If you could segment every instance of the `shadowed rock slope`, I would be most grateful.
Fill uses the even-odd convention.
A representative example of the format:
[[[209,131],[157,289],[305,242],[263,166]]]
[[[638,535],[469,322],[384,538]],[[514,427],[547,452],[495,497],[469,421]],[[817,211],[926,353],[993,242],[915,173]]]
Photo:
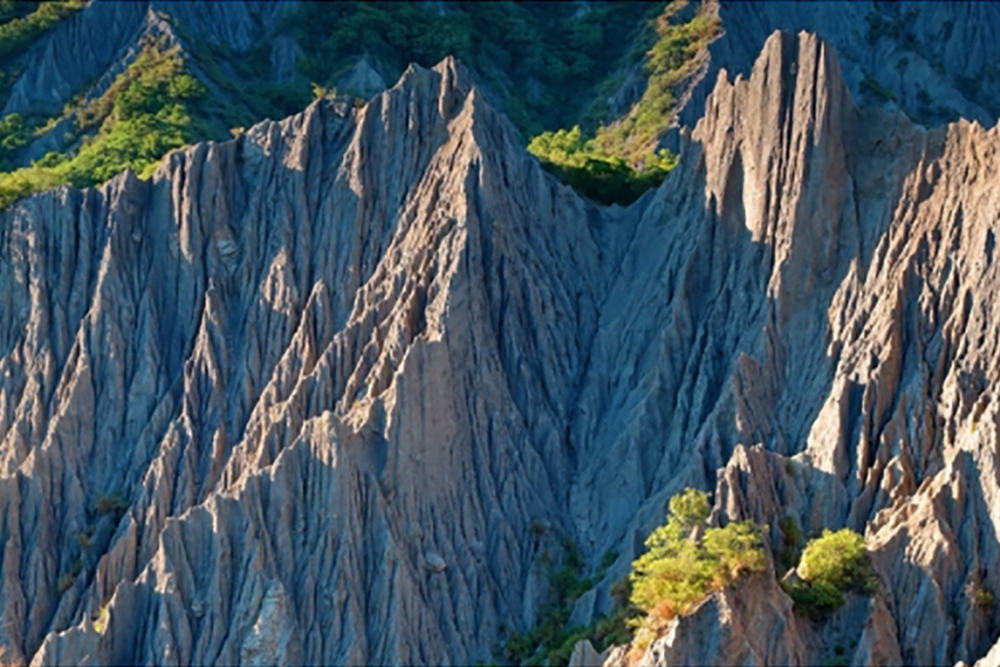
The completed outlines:
[[[763,44],[774,30],[814,32],[836,48],[844,77],[853,96],[868,105],[880,105],[890,110],[903,109],[913,121],[932,128],[961,117],[992,127],[1000,113],[1000,77],[995,64],[1000,56],[1000,9],[995,3],[972,2],[877,2],[862,0],[855,2],[776,2],[751,0],[744,2],[721,0],[715,6],[725,33],[708,46],[709,57],[690,85],[678,116],[679,124],[693,126],[704,113],[704,102],[722,68],[730,73],[748,75]]]
[[[667,497],[685,485],[717,486],[715,519],[753,518],[773,526],[790,514],[810,533],[846,525],[864,531],[883,587],[877,596],[853,601],[851,617],[816,626],[798,614],[769,573],[713,598],[648,650],[645,664],[818,662],[846,635],[856,662],[940,664],[981,658],[997,640],[1000,611],[976,608],[967,591],[984,586],[1000,591],[998,418],[991,391],[998,369],[994,254],[1000,136],[966,121],[928,132],[901,115],[855,108],[829,45],[805,33],[772,35],[748,79],[720,77],[694,132],[682,131],[682,160],[663,185],[627,209],[596,207],[544,173],[451,59],[430,70],[415,68],[362,109],[327,99],[284,121],[260,123],[236,140],[170,154],[149,183],[125,173],[99,190],[60,190],[26,199],[1,215],[0,443],[1,642],[31,664],[469,664],[490,659],[502,627],[527,630],[547,592],[547,560],[561,537],[575,541],[590,566],[613,548],[619,559],[573,613],[583,623],[609,606],[608,591],[663,513]]]

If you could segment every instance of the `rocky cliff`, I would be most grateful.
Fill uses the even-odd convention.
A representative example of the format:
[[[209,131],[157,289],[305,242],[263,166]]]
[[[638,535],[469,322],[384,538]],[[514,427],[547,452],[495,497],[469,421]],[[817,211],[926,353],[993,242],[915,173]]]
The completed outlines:
[[[321,100],[286,121],[260,123],[235,140],[172,152],[148,183],[127,172],[99,189],[53,191],[24,200],[0,215],[0,458],[1,641],[16,661],[48,664],[468,664],[488,660],[509,632],[533,627],[560,543],[575,542],[589,568],[613,549],[619,557],[572,614],[581,624],[610,607],[608,589],[627,569],[673,493],[686,485],[716,488],[715,520],[752,518],[775,527],[790,514],[810,533],[846,525],[864,532],[881,586],[820,625],[797,613],[770,571],[712,598],[648,649],[643,664],[816,662],[845,653],[857,664],[944,664],[993,659],[1000,611],[973,604],[972,590],[1000,590],[1000,448],[991,385],[1000,375],[995,322],[998,132],[964,121],[929,131],[892,112],[855,106],[831,46],[811,34],[775,33],[746,78],[720,73],[695,129],[680,132],[681,162],[661,186],[626,209],[597,207],[544,173],[454,60],[408,70],[399,83],[360,109],[342,100]]]
[[[710,45],[708,61],[691,83],[678,115],[679,124],[693,127],[704,112],[705,99],[712,90],[719,71],[724,69],[731,75],[748,75],[765,41],[774,30],[813,32],[836,47],[843,77],[856,100],[891,110],[901,109],[918,123],[932,128],[963,117],[992,128],[1000,114],[1000,73],[995,64],[1000,56],[1000,7],[992,3],[962,2],[779,2],[758,1],[734,2],[719,1],[716,8],[725,33]]]

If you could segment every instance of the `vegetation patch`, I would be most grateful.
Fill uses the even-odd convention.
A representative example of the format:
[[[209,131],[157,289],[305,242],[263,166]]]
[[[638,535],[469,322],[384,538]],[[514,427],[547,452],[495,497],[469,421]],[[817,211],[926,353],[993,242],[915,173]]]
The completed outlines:
[[[995,606],[996,602],[995,596],[991,590],[985,587],[978,587],[973,594],[972,601],[976,608],[983,610],[990,610]]]
[[[676,163],[676,158],[665,148],[652,155],[642,169],[633,169],[623,158],[608,153],[599,147],[593,139],[585,140],[578,125],[571,130],[543,133],[533,138],[526,149],[541,160],[543,165],[563,181],[584,195],[604,205],[617,204],[628,205],[648,189],[659,184]]]
[[[422,3],[376,2],[302,3],[285,17],[281,30],[293,36],[306,54],[298,63],[303,77],[322,86],[333,85],[359,58],[366,55],[381,68],[384,79],[392,83],[412,61],[429,68],[448,55],[454,55],[473,71],[477,82],[490,90],[513,123],[528,136],[579,122],[580,113],[594,97],[604,81],[610,78],[636,36],[642,31],[644,20],[662,11],[661,3],[596,1],[586,3],[446,2]]]
[[[504,650],[506,659],[516,664],[558,664],[550,661],[550,654],[560,649],[567,640],[568,635],[565,628],[573,608],[580,596],[592,587],[592,581],[582,577],[583,562],[576,545],[569,540],[563,540],[565,559],[563,566],[555,573],[551,580],[551,589],[549,599],[540,611],[537,624],[531,631],[523,635],[514,632],[507,640]]]
[[[147,44],[135,61],[121,74],[103,95],[80,109],[77,115],[77,131],[80,137],[78,150],[74,155],[50,153],[30,166],[7,173],[0,173],[0,208],[5,208],[21,197],[62,185],[84,187],[102,183],[128,167],[146,179],[167,152],[185,145],[206,134],[206,129],[193,119],[191,111],[205,95],[205,87],[186,70],[184,62],[176,48],[165,50],[158,44]]]
[[[875,591],[876,582],[872,574],[863,536],[846,528],[835,532],[826,529],[819,538],[809,541],[803,553],[798,569],[799,581],[784,582],[783,587],[797,605],[815,620],[820,620],[845,603],[844,591],[854,591],[868,593]]]
[[[671,115],[676,105],[675,88],[695,72],[699,63],[699,54],[721,33],[721,23],[712,2],[701,3],[690,21],[674,23],[674,19],[687,4],[688,0],[674,0],[656,20],[657,41],[647,54],[646,68],[649,75],[646,91],[640,100],[624,119],[612,125],[600,128],[595,139],[598,146],[608,153],[622,157],[635,169],[641,169],[655,149],[660,139],[669,126]]]
[[[615,596],[618,603],[612,616],[598,618],[586,626],[567,627],[573,609],[580,597],[593,587],[594,583],[604,578],[607,568],[618,558],[614,551],[605,552],[599,570],[591,577],[583,577],[583,562],[575,543],[565,538],[561,543],[566,557],[562,566],[552,577],[550,598],[542,608],[535,628],[523,635],[514,633],[509,636],[504,647],[504,658],[513,664],[558,666],[567,665],[576,643],[588,638],[599,652],[613,644],[627,643],[632,636],[626,621],[636,612],[628,603],[627,594]]]
[[[109,603],[101,607],[98,617],[94,620],[93,625],[95,631],[102,635],[107,628],[107,626],[110,616]]]
[[[98,514],[107,516],[109,515],[115,517],[117,521],[124,515],[128,508],[128,502],[118,493],[112,494],[99,494],[95,502],[94,508]]]
[[[84,0],[66,0],[55,2],[24,2],[12,0],[0,0],[0,60],[0,108],[5,104],[11,86],[21,72],[14,63],[35,40],[51,29],[60,21],[84,6]]]
[[[34,135],[33,128],[23,118],[20,114],[14,113],[0,119],[0,171],[8,171],[15,168],[16,157],[22,148],[28,144]]]
[[[803,535],[796,520],[792,517],[786,516],[778,523],[782,536],[782,541],[777,560],[781,570],[778,574],[783,574],[797,566],[800,560],[803,541]]]
[[[712,593],[730,586],[746,573],[763,571],[767,567],[761,527],[751,521],[733,522],[722,528],[707,526],[710,509],[707,492],[689,488],[670,499],[667,523],[654,531],[645,542],[649,550],[633,563],[631,603],[645,615],[634,623],[637,627],[634,649],[642,650],[665,629],[667,622],[679,615],[689,613]]]
[[[656,150],[660,139],[669,128],[672,113],[676,105],[675,88],[694,73],[698,65],[699,55],[720,32],[720,21],[711,3],[701,3],[690,21],[674,23],[675,19],[688,4],[688,0],[673,0],[655,21],[656,41],[646,55],[647,86],[643,95],[625,117],[611,125],[599,127],[592,139],[584,139],[578,126],[569,131],[546,132],[534,137],[528,146],[528,151],[540,158],[544,166],[581,193],[602,204],[629,204],[650,188],[659,184],[676,163],[676,157],[664,149]]]
[[[898,101],[896,95],[889,89],[876,79],[869,73],[867,73],[860,84],[861,91],[879,104]]]
[[[82,572],[83,564],[81,558],[77,558],[72,565],[69,571],[63,574],[57,581],[57,588],[60,593],[63,593],[67,590],[72,587],[76,580],[77,576]]]
[[[282,82],[271,81],[270,44],[260,43],[243,52],[239,52],[229,45],[204,39],[189,34],[178,24],[174,29],[186,38],[185,43],[190,45],[191,55],[212,91],[199,102],[197,117],[203,122],[202,132],[208,137],[225,137],[225,129],[240,126],[248,127],[266,118],[280,119],[304,109],[312,99],[309,83],[301,79]]]

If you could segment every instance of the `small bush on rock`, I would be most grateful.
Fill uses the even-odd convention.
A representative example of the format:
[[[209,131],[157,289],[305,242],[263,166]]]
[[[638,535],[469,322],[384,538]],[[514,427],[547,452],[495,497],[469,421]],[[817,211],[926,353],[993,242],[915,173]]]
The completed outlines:
[[[667,524],[654,531],[646,541],[649,551],[633,563],[631,602],[647,615],[638,621],[637,640],[652,640],[672,617],[691,611],[711,593],[729,586],[742,574],[764,570],[766,565],[761,528],[751,521],[735,522],[721,528],[710,528],[707,521],[710,511],[707,493],[689,488],[670,500]]]
[[[996,603],[995,597],[991,590],[982,586],[976,590],[973,596],[973,601],[976,607],[981,609],[988,610],[992,609]]]
[[[876,584],[872,575],[863,536],[847,528],[835,532],[825,529],[820,537],[810,541],[803,552],[798,570],[800,580],[784,584],[785,590],[799,606],[815,619],[820,619],[845,603],[843,591],[871,592]]]

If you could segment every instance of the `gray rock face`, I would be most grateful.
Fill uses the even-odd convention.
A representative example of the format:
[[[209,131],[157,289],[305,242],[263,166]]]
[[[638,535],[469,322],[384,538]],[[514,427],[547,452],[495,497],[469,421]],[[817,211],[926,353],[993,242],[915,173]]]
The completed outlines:
[[[770,2],[766,1],[732,2],[722,0],[717,4],[724,34],[709,46],[710,60],[703,76],[692,82],[690,96],[678,116],[679,123],[692,128],[703,115],[705,99],[712,90],[719,70],[747,77],[765,41],[774,30],[814,32],[835,47],[843,76],[854,98],[869,104],[881,104],[888,110],[903,109],[910,118],[928,126],[939,126],[960,116],[991,128],[1000,116],[1000,73],[994,69],[1000,57],[1000,7],[993,3],[971,2]],[[676,135],[667,141],[676,144]]]
[[[53,29],[52,33],[31,48],[25,58],[24,71],[12,87],[10,96],[0,115],[33,111],[55,113],[61,110],[63,105],[86,84],[101,77],[117,58],[118,54],[133,41],[147,13],[145,2],[117,2],[97,0],[63,21]]]
[[[542,556],[531,522],[561,523],[556,484],[569,473],[560,439],[561,388],[572,385],[588,323],[576,309],[594,299],[573,274],[574,293],[548,268],[581,264],[599,273],[584,202],[544,174],[513,140],[512,128],[481,102],[463,73],[448,61],[435,71],[410,70],[399,85],[358,112],[345,102],[324,102],[285,122],[260,124],[234,143],[204,145],[171,156],[149,184],[127,173],[99,191],[63,191],[27,200],[4,214],[5,258],[0,275],[13,307],[4,311],[4,508],[32,515],[5,534],[4,618],[15,653],[38,664],[69,663],[85,655],[100,665],[178,660],[182,664],[297,663],[466,663],[488,654],[504,618],[522,627],[540,601],[523,587]],[[94,499],[116,493],[127,499],[125,516],[99,514]],[[88,538],[90,524],[112,523],[113,535]],[[99,633],[92,624],[106,605],[109,619]],[[549,357],[565,359],[565,367],[541,365]]]
[[[748,79],[720,77],[694,133],[683,133],[685,162],[705,180],[698,191],[718,231],[730,224],[764,247],[764,315],[759,325],[741,325],[740,307],[726,302],[730,325],[702,334],[704,348],[735,331],[748,342],[728,366],[728,382],[719,382],[717,442],[763,443],[768,451],[737,448],[718,481],[716,516],[771,523],[785,515],[796,516],[809,534],[844,524],[864,533],[883,591],[870,602],[863,626],[855,630],[834,623],[817,628],[819,646],[830,646],[832,636],[854,635],[855,644],[845,646],[856,664],[971,664],[990,650],[998,634],[997,608],[973,604],[975,590],[997,590],[998,461],[994,415],[989,387],[997,372],[991,316],[997,276],[992,254],[999,201],[991,182],[997,165],[998,132],[964,121],[929,132],[911,124],[901,115],[854,107],[829,45],[804,34],[771,36]],[[650,647],[649,664],[785,662],[757,648],[747,654],[738,623],[720,624],[728,592],[709,602],[721,610],[680,620],[687,630]],[[715,280],[734,260],[713,257],[721,244],[716,230],[705,279]],[[747,636],[770,636],[795,618],[784,615]],[[804,665],[823,661],[819,648],[808,648],[797,660]],[[796,454],[787,470],[777,454]],[[722,289],[714,301],[732,298]],[[741,307],[754,303],[742,295]]]
[[[235,0],[222,3],[200,0],[123,2],[119,0],[95,0],[63,21],[31,48],[24,58],[24,71],[14,84],[9,98],[0,115],[25,112],[57,114],[74,95],[85,92],[91,98],[102,94],[118,74],[129,65],[142,47],[144,37],[168,34],[167,46],[174,45],[176,38],[170,26],[171,20],[193,36],[228,45],[239,51],[245,51],[272,30],[283,12],[292,6],[292,2],[258,2]],[[296,47],[280,39],[275,45],[274,66],[277,80],[284,80],[294,65]]]
[[[677,489],[716,486],[715,520],[750,518],[774,525],[789,513],[810,533],[846,525],[864,531],[884,593],[853,600],[842,616],[819,628],[800,618],[769,572],[710,599],[641,657],[645,666],[680,663],[815,664],[839,637],[857,638],[849,653],[858,663],[940,664],[991,658],[1000,612],[972,604],[975,589],[1000,590],[998,415],[990,387],[1000,375],[993,313],[1000,135],[965,121],[928,132],[897,113],[855,107],[830,45],[812,35],[774,34],[747,78],[719,77],[696,129],[681,131],[681,162],[660,187],[627,209],[596,207],[544,173],[452,59],[429,71],[415,68],[361,110],[343,100],[322,100],[286,121],[260,123],[232,142],[203,144],[169,155],[149,183],[125,173],[98,190],[59,190],[24,200],[0,215],[0,509],[2,644],[30,664],[471,664],[489,659],[502,625],[523,632],[545,596],[547,548],[553,535],[572,537],[591,566],[612,548],[621,554],[591,600],[597,612]]]

